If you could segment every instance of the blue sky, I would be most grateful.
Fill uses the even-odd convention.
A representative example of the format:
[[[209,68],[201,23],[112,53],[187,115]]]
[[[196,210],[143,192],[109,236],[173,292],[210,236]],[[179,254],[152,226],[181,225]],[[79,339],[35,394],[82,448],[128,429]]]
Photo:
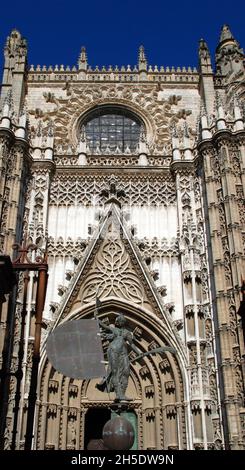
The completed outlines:
[[[196,66],[198,42],[201,37],[205,37],[213,56],[218,40],[221,27],[224,23],[228,23],[234,35],[245,49],[245,31],[244,27],[245,13],[245,0],[185,0],[181,1],[149,0],[60,0],[10,0],[1,2],[0,13],[0,46],[2,51],[7,36],[13,27],[17,28],[28,41],[28,64],[53,65],[58,64],[75,65],[82,45],[86,46],[89,64],[93,66],[98,65],[133,65],[137,63],[138,49],[142,43],[145,47],[148,61],[150,65],[179,66]],[[1,54],[0,65],[2,70],[3,53]]]

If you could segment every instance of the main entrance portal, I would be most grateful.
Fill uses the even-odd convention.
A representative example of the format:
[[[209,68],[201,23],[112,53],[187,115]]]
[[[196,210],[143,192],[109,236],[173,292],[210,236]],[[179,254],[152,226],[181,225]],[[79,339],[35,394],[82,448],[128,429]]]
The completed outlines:
[[[185,399],[183,376],[177,355],[166,350],[162,352],[161,348],[166,346],[166,333],[162,321],[155,315],[131,304],[126,304],[116,299],[112,298],[102,302],[103,306],[100,317],[103,322],[109,325],[114,325],[116,316],[123,313],[127,320],[127,328],[133,335],[135,345],[138,351],[147,355],[136,360],[136,353],[129,348],[130,374],[126,392],[126,396],[130,399],[124,409],[120,411],[120,415],[130,421],[135,430],[136,438],[134,445],[139,449],[183,449],[187,448],[186,435],[186,429],[187,403]],[[86,380],[69,378],[54,370],[45,353],[42,359],[37,418],[37,427],[35,449],[91,449],[97,446],[103,446],[102,437],[102,431],[105,424],[118,413],[115,392],[109,389],[103,390],[98,389],[97,384],[101,382],[102,378]],[[74,320],[92,317],[89,308],[72,316]],[[107,354],[108,346],[106,337],[103,341],[105,361],[108,359]],[[159,352],[149,354],[157,349]]]

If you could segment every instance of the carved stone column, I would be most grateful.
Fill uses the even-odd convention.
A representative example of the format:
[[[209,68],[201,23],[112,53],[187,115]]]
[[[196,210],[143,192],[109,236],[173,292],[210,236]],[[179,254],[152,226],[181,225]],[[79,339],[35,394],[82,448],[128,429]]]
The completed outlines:
[[[241,424],[239,420],[239,411],[243,401],[243,387],[244,379],[242,375],[241,356],[244,350],[243,345],[239,340],[241,336],[239,331],[240,327],[238,322],[236,313],[240,304],[239,289],[239,280],[242,276],[242,247],[240,209],[237,194],[237,183],[239,186],[239,176],[242,166],[241,153],[231,149],[237,143],[231,132],[225,128],[210,135],[210,138],[200,144],[200,151],[203,157],[204,179],[206,198],[206,214],[209,219],[209,233],[211,244],[211,257],[213,269],[212,276],[213,282],[212,287],[216,293],[214,305],[217,311],[216,326],[219,330],[221,371],[220,369],[221,391],[223,398],[223,404],[225,431],[228,446],[228,438],[232,449],[239,449],[241,440]]]

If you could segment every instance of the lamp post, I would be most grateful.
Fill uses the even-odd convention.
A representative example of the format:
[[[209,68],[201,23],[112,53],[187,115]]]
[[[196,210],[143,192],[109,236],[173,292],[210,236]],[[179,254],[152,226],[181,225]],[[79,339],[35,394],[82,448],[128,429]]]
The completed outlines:
[[[48,276],[47,272],[48,268],[46,261],[48,260],[45,256],[45,263],[39,266],[38,279],[37,293],[36,300],[36,318],[35,327],[34,346],[33,351],[32,366],[29,395],[28,402],[27,423],[25,445],[25,450],[31,450],[32,445],[34,420],[36,400],[37,396],[37,389],[38,369],[40,358],[40,344],[41,338],[42,318],[42,314],[44,306],[45,300]]]
[[[15,375],[17,383],[16,388],[12,444],[11,448],[15,450],[18,419],[20,396],[20,388],[22,377],[23,346],[26,310],[26,302],[29,279],[29,271],[37,271],[38,273],[35,313],[36,322],[35,323],[34,348],[33,352],[30,389],[28,401],[27,422],[27,426],[25,440],[25,449],[31,449],[32,444],[34,419],[36,399],[36,392],[38,372],[38,368],[40,357],[40,347],[42,320],[42,316],[45,300],[48,276],[47,254],[42,257],[37,256],[33,262],[29,257],[29,253],[36,250],[37,246],[33,244],[26,244],[26,238],[22,246],[18,244],[13,245],[13,248],[18,255],[11,265],[13,270],[17,273],[21,272],[25,272],[24,279],[24,288],[23,303],[21,319],[21,330],[17,371],[11,374],[11,364],[13,348],[13,343],[15,323],[15,315],[17,291],[17,285],[14,286],[9,299],[6,332],[4,341],[3,356],[3,363],[1,373],[0,400],[0,449],[4,450],[4,436],[6,425],[6,420],[8,405],[10,376]],[[3,295],[0,290],[0,310]]]
[[[245,344],[245,280],[243,280],[242,283],[241,289],[242,299],[240,303],[240,307],[239,308],[238,313],[241,317],[241,323],[243,332],[244,346]]]
[[[28,255],[29,251],[33,251],[37,249],[37,246],[31,243],[27,245],[25,238],[23,246],[16,244],[12,247],[17,250],[18,254],[17,258],[14,260],[13,265],[16,270],[23,271],[38,271],[37,291],[36,295],[35,314],[36,319],[35,324],[34,344],[32,360],[32,364],[30,386],[28,401],[27,422],[25,441],[25,450],[31,450],[32,446],[33,432],[35,409],[37,395],[36,391],[37,387],[38,369],[40,358],[40,343],[41,339],[42,317],[45,301],[47,285],[48,275],[47,255],[46,252],[43,258],[38,256],[33,263]],[[18,413],[18,409],[16,409],[16,413]]]
[[[9,256],[5,255],[0,255],[0,320],[1,318],[2,308],[2,304],[6,301],[5,296],[5,295],[10,293],[16,283],[16,280],[15,275],[13,269],[12,263]]]
[[[0,373],[1,382],[0,383],[0,450],[4,450],[4,436],[5,432],[7,411],[8,407],[9,389],[11,372],[10,371],[13,346],[14,328],[15,321],[14,320],[14,307],[15,309],[14,301],[16,294],[16,279],[14,273],[12,264],[9,256],[1,255],[0,258],[0,319],[2,312],[2,304],[6,301],[5,294],[10,294],[9,296],[7,312],[6,327],[2,355],[2,367]]]

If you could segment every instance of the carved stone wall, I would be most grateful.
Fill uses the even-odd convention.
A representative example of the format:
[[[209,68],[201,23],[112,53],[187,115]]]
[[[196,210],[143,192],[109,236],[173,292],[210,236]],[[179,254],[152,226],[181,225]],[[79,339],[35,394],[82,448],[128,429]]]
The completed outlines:
[[[139,449],[162,449],[244,449],[244,340],[238,310],[240,306],[245,244],[244,213],[245,122],[244,117],[244,67],[241,49],[228,27],[224,25],[216,53],[216,73],[212,69],[212,63],[207,44],[202,39],[199,49],[199,69],[159,67],[148,66],[143,47],[136,67],[89,67],[84,48],[79,56],[78,67],[27,67],[27,46],[19,32],[14,29],[6,41],[4,74],[1,90],[0,143],[0,204],[1,218],[0,249],[7,254],[12,254],[12,244],[25,236],[38,245],[38,255],[48,250],[49,280],[44,315],[46,330],[42,335],[42,353],[35,447],[39,449],[83,449],[88,410],[108,408],[113,399],[96,390],[94,382],[70,380],[54,371],[45,356],[45,342],[50,331],[64,321],[92,316],[97,289],[104,304],[103,315],[112,322],[115,312],[124,309],[139,349],[145,351],[166,344],[176,347],[176,356],[147,356],[144,361],[133,363],[134,355],[130,353],[132,363],[129,391],[133,399],[130,408],[137,418]],[[137,116],[142,125],[141,136],[136,150],[89,150],[82,126],[92,111],[100,107],[128,111]],[[23,378],[21,384],[16,447],[23,448],[26,423],[35,323],[35,275],[30,274],[26,321],[24,332]],[[17,370],[21,339],[21,321],[23,280],[21,277],[17,297],[11,373]],[[16,379],[10,380],[9,406],[4,446],[9,449],[15,410]],[[0,344],[3,345],[7,307],[6,303],[2,310]]]
[[[242,372],[242,358],[244,347],[240,323],[236,313],[240,303],[239,288],[239,278],[244,278],[243,269],[244,249],[242,241],[244,226],[240,205],[242,168],[242,154],[240,150],[244,148],[243,138],[235,141],[231,135],[224,132],[217,140],[213,141],[209,147],[202,146],[202,153],[204,160],[205,181],[207,188],[207,211],[209,215],[209,227],[212,246],[214,273],[214,279],[216,290],[217,321],[219,325],[221,348],[219,361],[223,364],[223,374],[220,380],[224,387],[223,391],[224,397],[227,401],[228,424],[230,431],[235,436],[230,439],[231,448],[239,449],[242,441],[241,432],[240,411],[243,407],[244,379]],[[231,417],[234,405],[237,409],[235,422]],[[232,383],[228,377],[232,368]]]
[[[102,194],[103,190],[107,189],[112,175],[102,174],[79,176],[65,173],[58,176],[51,185],[50,205],[70,205],[79,204],[85,206],[103,205],[106,199]],[[124,190],[125,194],[122,199],[124,205],[139,205],[137,206],[149,205],[153,206],[158,205],[170,205],[176,203],[176,198],[175,189],[170,179],[163,176],[155,176],[147,174],[138,176],[129,174],[124,176],[115,175],[114,177],[118,184],[119,189]]]
[[[38,119],[44,122],[50,119],[54,121],[56,130],[55,145],[59,148],[66,148],[70,146],[72,154],[77,147],[79,139],[79,129],[81,129],[81,117],[96,106],[105,105],[122,106],[131,110],[138,114],[147,127],[147,138],[149,146],[150,154],[163,154],[163,148],[170,140],[170,127],[192,114],[192,110],[181,107],[182,95],[177,95],[166,94],[153,84],[101,84],[99,87],[95,84],[80,84],[70,83],[64,90],[60,89],[50,91],[52,97],[48,102],[48,107],[45,103],[46,96],[42,97],[40,92],[37,86],[37,93],[40,93],[39,97],[38,106],[46,110],[37,112],[29,106],[31,118],[31,123],[37,128]],[[193,97],[198,103],[198,95],[193,84]],[[193,133],[195,135],[195,120],[192,121]],[[31,92],[27,99],[32,100]]]

